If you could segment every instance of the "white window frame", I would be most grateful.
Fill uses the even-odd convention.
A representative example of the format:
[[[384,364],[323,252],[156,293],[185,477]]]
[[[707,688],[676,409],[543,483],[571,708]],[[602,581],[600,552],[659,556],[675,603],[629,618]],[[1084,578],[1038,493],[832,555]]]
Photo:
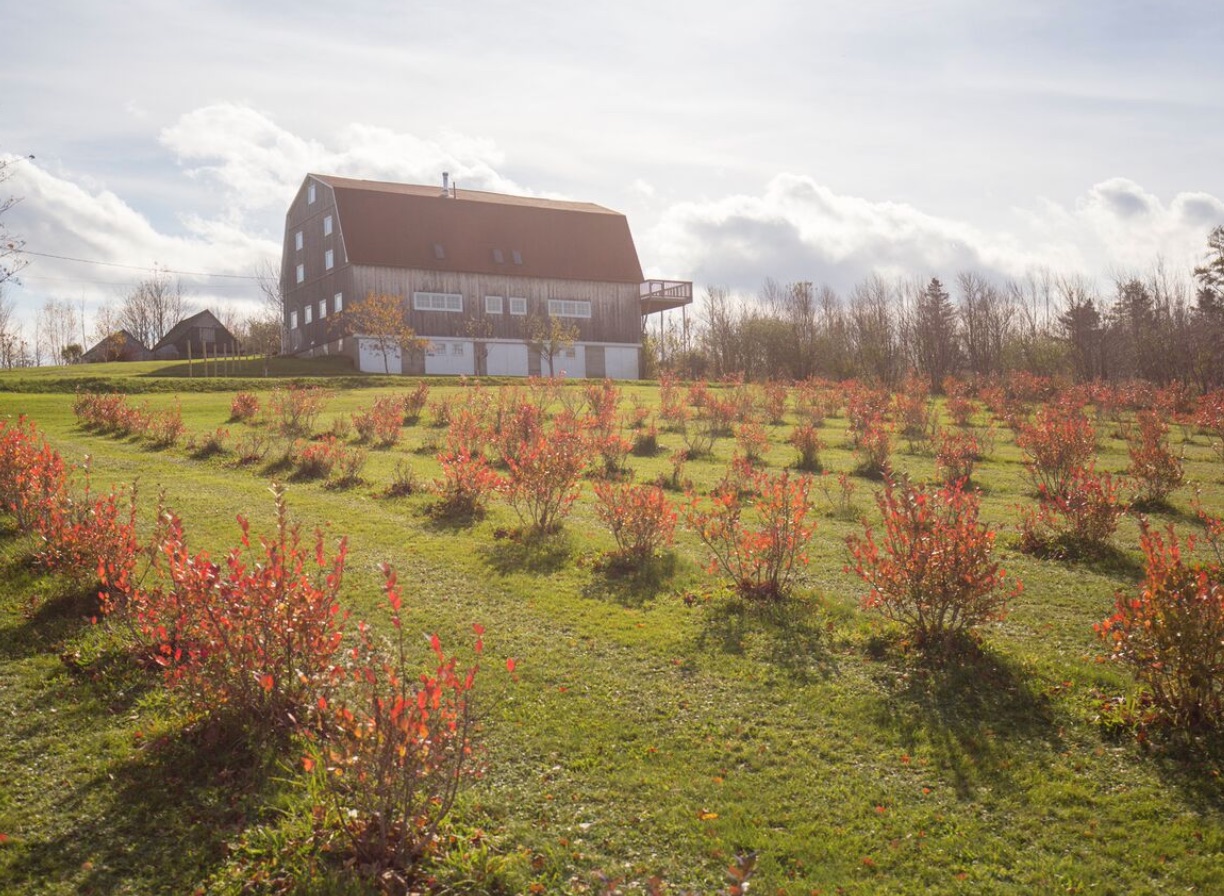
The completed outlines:
[[[413,309],[419,311],[438,311],[450,313],[463,313],[463,298],[462,294],[423,292],[413,292]]]
[[[326,299],[320,299],[318,303],[318,318],[323,320],[327,315],[327,306]]]
[[[548,312],[550,316],[585,319],[591,319],[591,302],[580,300],[567,300],[549,299],[548,304]]]
[[[503,296],[485,296],[485,312],[488,314],[502,314],[504,306]]]
[[[451,344],[451,355],[455,357],[461,357],[465,356],[465,345],[461,342],[456,342]]]
[[[333,313],[340,313],[343,309],[343,292],[338,292],[334,294],[333,303]]]
[[[305,266],[303,262],[296,265],[296,282],[299,284],[305,281]]]
[[[332,270],[334,267],[334,250],[330,249],[326,249],[324,255],[324,264],[325,270]]]
[[[304,324],[308,325],[312,323],[313,319],[313,306],[309,304],[304,305]]]
[[[294,236],[295,244],[295,251],[302,251],[304,247],[304,238],[302,230],[296,231]]]
[[[316,189],[316,184],[312,182],[308,184],[308,204],[314,204],[317,198]]]
[[[324,236],[330,236],[333,232],[333,218],[331,214],[324,216],[323,223],[323,232]]]
[[[509,314],[517,316],[525,316],[527,313],[527,299],[523,297],[509,297]]]
[[[289,329],[293,330],[298,328],[298,312],[295,310],[291,310],[289,314]]]

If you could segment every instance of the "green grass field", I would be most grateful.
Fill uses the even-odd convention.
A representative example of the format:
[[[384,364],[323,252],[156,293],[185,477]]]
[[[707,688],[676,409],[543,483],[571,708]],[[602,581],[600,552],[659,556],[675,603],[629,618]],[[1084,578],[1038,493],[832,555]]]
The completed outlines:
[[[561,534],[538,541],[499,537],[519,521],[503,504],[469,527],[429,516],[430,494],[382,498],[397,462],[407,462],[426,483],[439,474],[434,452],[442,434],[426,416],[394,448],[370,451],[362,485],[343,489],[290,481],[288,496],[294,519],[350,538],[345,600],[355,615],[385,627],[378,565],[391,562],[399,571],[412,628],[460,648],[475,620],[485,625],[486,663],[479,682],[483,774],[467,786],[452,825],[451,849],[433,870],[440,892],[601,892],[598,874],[639,890],[656,874],[674,891],[717,892],[737,852],[759,852],[753,893],[1224,893],[1224,754],[1218,739],[1151,736],[1145,741],[1100,719],[1102,703],[1133,694],[1133,680],[1107,662],[1091,626],[1111,612],[1116,589],[1132,589],[1141,574],[1137,519],[1125,518],[1107,558],[1090,562],[1041,561],[1016,550],[1018,506],[1034,503],[1011,432],[999,424],[996,448],[974,473],[1004,566],[1026,586],[1007,619],[984,630],[981,653],[960,663],[932,664],[904,651],[881,621],[858,608],[863,584],[847,570],[846,536],[863,528],[816,496],[819,519],[795,598],[780,609],[745,606],[704,572],[705,549],[682,525],[674,549],[635,575],[610,575],[592,561],[614,544],[595,516],[588,484]],[[38,574],[29,561],[34,546],[5,523],[0,551],[0,893],[365,893],[316,849],[295,745],[274,749],[203,739],[183,722],[158,683],[114,653],[90,593]],[[193,548],[221,552],[237,542],[236,512],[267,532],[275,516],[266,468],[235,468],[226,454],[204,459],[83,430],[72,415],[73,386],[139,390],[153,407],[179,402],[189,433],[249,427],[227,422],[233,392],[275,386],[252,369],[233,379],[165,377],[131,364],[81,375],[81,368],[0,377],[0,415],[31,416],[67,460],[90,457],[96,486],[137,481],[148,520],[159,489],[185,523]],[[1186,471],[1208,511],[1224,514],[1224,466],[1200,435],[1185,445]],[[336,390],[315,429],[406,385],[389,379],[348,376],[326,381]],[[735,444],[724,438],[711,459],[690,461],[685,471],[702,493],[722,476]],[[826,470],[851,470],[843,417],[822,429]],[[667,472],[681,436],[662,431],[660,456],[629,459],[639,481]],[[1197,530],[1187,486],[1152,521]],[[934,460],[894,444],[894,465],[920,480],[934,477]],[[770,428],[769,467],[777,471],[793,462],[788,423]],[[1126,446],[1103,425],[1099,465],[1114,472],[1127,467]],[[854,514],[876,519],[872,481],[857,477]],[[628,384],[624,397],[657,406],[657,387]],[[435,380],[431,396],[460,391],[456,381]],[[516,682],[502,667],[517,657]]]

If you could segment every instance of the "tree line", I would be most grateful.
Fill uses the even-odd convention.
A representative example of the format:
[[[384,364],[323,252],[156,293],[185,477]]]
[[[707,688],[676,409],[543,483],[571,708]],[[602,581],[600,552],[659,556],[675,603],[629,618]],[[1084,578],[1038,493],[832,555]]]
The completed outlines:
[[[946,376],[992,377],[1020,370],[1040,375],[1109,380],[1143,379],[1158,383],[1181,382],[1202,390],[1224,387],[1224,224],[1210,231],[1204,261],[1189,278],[1175,275],[1160,261],[1146,274],[1117,275],[1104,290],[1085,277],[1040,270],[998,283],[971,271],[958,273],[948,284],[936,277],[926,282],[870,275],[843,296],[828,286],[805,281],[781,283],[769,279],[755,298],[737,297],[723,287],[708,287],[695,318],[647,339],[658,365],[684,377],[705,377],[865,379],[893,388],[913,373],[938,390]]]

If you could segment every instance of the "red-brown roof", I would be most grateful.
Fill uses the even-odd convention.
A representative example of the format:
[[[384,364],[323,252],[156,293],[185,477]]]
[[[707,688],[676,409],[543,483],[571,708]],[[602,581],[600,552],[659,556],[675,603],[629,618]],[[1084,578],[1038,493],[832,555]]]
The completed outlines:
[[[625,216],[595,204],[541,199],[459,189],[444,197],[441,187],[378,182],[321,175],[310,175],[333,189],[348,262],[355,264],[516,276],[635,283],[643,281],[642,271]]]

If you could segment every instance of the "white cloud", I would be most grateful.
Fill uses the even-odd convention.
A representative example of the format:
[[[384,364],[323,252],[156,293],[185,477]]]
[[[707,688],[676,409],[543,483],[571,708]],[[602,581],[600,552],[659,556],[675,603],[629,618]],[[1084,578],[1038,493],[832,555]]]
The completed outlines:
[[[248,275],[262,262],[280,259],[280,227],[285,209],[307,171],[412,182],[436,183],[445,169],[460,187],[518,193],[528,192],[498,172],[504,157],[492,141],[449,131],[429,139],[359,122],[343,126],[330,144],[299,137],[251,106],[222,102],[188,112],[160,132],[160,141],[199,188],[179,193],[193,205],[181,205],[176,217],[180,233],[173,234],[92,177],[62,170],[54,163],[22,162],[7,186],[23,200],[9,212],[5,222],[26,240],[31,262],[20,285],[10,285],[21,316],[29,319],[47,297],[80,296],[93,306],[120,295],[149,272],[113,265],[166,268],[177,271]],[[199,305],[216,304],[256,295],[253,281],[184,275],[182,279]],[[88,264],[45,255],[84,259],[104,264]]]
[[[1017,232],[987,231],[963,222],[928,214],[910,205],[839,194],[811,178],[791,173],[774,176],[760,195],[735,194],[707,201],[679,203],[668,209],[642,242],[654,271],[752,292],[767,278],[814,280],[844,290],[874,272],[887,276],[947,276],[965,269],[997,276],[1014,276],[1036,266],[1103,279],[1115,272],[1147,267],[1160,256],[1175,269],[1189,270],[1204,245],[1209,228],[1224,221],[1224,201],[1208,193],[1180,193],[1167,203],[1130,180],[1115,177],[1095,184],[1069,206],[1038,199],[1034,209],[1015,209]]]
[[[194,110],[161,132],[160,142],[174,153],[191,177],[211,182],[224,191],[232,217],[248,211],[283,211],[307,172],[418,183],[440,183],[442,171],[446,171],[463,187],[509,192],[525,192],[497,170],[505,161],[493,141],[449,131],[431,139],[368,124],[352,123],[340,129],[331,145],[301,138],[276,124],[266,115],[246,105],[221,103]]]

